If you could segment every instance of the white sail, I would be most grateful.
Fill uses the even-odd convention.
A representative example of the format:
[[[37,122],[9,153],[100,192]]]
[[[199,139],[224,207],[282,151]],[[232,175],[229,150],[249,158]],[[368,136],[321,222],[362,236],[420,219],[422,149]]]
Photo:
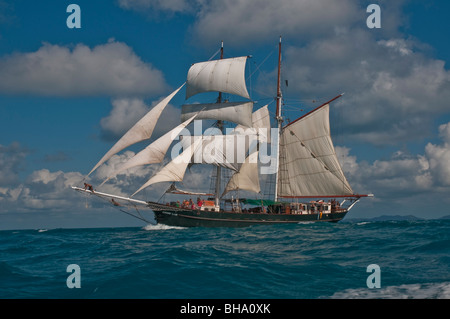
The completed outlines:
[[[264,142],[270,141],[270,117],[267,105],[252,113],[252,123],[251,127],[239,125],[225,135],[202,136],[203,141],[201,147],[198,148],[194,154],[194,163],[212,164],[233,170],[237,172],[244,162],[248,152],[252,152],[256,147],[257,141]],[[194,137],[183,136],[181,144],[184,149],[194,142]]]
[[[143,117],[130,129],[119,140],[102,158],[94,167],[89,173],[88,176],[102,164],[112,157],[115,154],[119,152],[129,146],[136,143],[146,139],[150,138],[158,120],[162,112],[167,105],[170,101],[178,92],[184,85],[184,84],[160,102],[154,107]]]
[[[183,136],[181,143],[182,148],[185,149],[192,144],[194,140],[198,138],[202,139],[202,144],[196,150],[193,155],[193,163],[200,164],[210,164],[230,169],[236,171],[238,171],[240,167],[246,158],[248,149],[252,143],[252,138],[256,141],[256,135],[247,135],[230,134],[226,135],[219,135],[187,136]]]
[[[351,195],[353,192],[343,173],[342,169],[337,158],[330,134],[329,119],[329,105],[327,104],[322,107],[295,121],[287,125],[283,130],[281,135],[280,146],[279,184],[278,193],[278,197],[317,197]]]
[[[169,147],[173,141],[180,133],[183,129],[193,121],[196,116],[196,114],[167,133],[159,138],[143,150],[138,153],[120,167],[109,176],[100,186],[104,184],[108,180],[123,171],[127,169],[133,168],[133,167],[162,162],[167,151]]]
[[[231,134],[258,135],[257,140],[261,142],[270,142],[270,129],[271,131],[270,117],[268,109],[268,105],[266,105],[252,113],[252,125],[250,129],[242,125],[238,125]]]
[[[182,106],[181,119],[183,121],[188,118],[195,114],[199,113],[198,119],[204,119],[221,120],[228,121],[250,127],[252,126],[252,116],[253,102],[226,102],[224,103],[200,104],[188,104]]]
[[[196,94],[205,92],[214,91],[228,93],[238,95],[250,99],[245,82],[245,66],[247,57],[239,57],[235,58],[230,58],[198,63],[192,65],[188,72],[187,80],[186,99]]]
[[[239,171],[234,174],[233,175],[226,186],[224,191],[222,197],[227,193],[234,190],[245,190],[257,193],[261,192],[260,191],[260,187],[258,169],[258,151],[256,150],[250,154],[242,165]]]
[[[186,149],[179,155],[170,162],[165,166],[156,174],[151,178],[132,195],[129,197],[132,197],[139,192],[145,188],[155,183],[171,181],[182,181],[184,177],[185,172],[195,150],[199,146],[201,142],[200,137],[194,141],[194,143]]]

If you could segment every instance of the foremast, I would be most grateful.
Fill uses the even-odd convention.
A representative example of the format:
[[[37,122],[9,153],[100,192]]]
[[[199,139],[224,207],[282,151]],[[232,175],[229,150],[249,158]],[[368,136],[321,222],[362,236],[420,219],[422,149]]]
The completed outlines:
[[[221,175],[222,171],[220,165],[219,164],[216,168],[216,175],[215,192],[214,190],[215,198],[215,205],[216,207],[220,207],[220,194],[221,194],[220,190],[221,180]],[[217,123],[219,130],[221,130],[222,134],[224,134],[223,120],[218,120]],[[219,92],[218,95],[217,103],[221,103],[222,101],[222,92]],[[221,61],[223,58],[223,40],[221,43],[220,56]]]

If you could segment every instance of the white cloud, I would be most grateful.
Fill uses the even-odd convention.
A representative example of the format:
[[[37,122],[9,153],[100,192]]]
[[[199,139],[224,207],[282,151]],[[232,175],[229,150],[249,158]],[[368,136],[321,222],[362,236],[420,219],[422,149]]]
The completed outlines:
[[[141,118],[153,107],[161,100],[154,101],[151,107],[147,106],[143,100],[139,98],[120,98],[112,100],[113,107],[109,115],[101,119],[100,126],[102,130],[101,135],[107,140],[116,140],[124,134]],[[180,120],[180,109],[168,104],[163,111],[152,135],[152,140],[160,136],[181,123]]]
[[[32,211],[44,209],[46,210],[63,211],[72,208],[80,207],[80,198],[77,198],[69,192],[69,186],[80,182],[83,177],[80,173],[74,172],[65,173],[61,171],[51,172],[46,169],[41,169],[33,172],[26,180],[17,187],[4,188],[0,195],[0,201],[1,205],[0,212],[7,212],[12,210],[16,212]]]
[[[450,72],[443,61],[427,56],[430,48],[423,43],[402,33],[400,27],[408,25],[407,16],[403,11],[407,1],[379,1],[382,12],[382,28],[378,30],[368,29],[366,25],[366,8],[370,1],[284,0],[280,1],[260,0],[247,0],[179,1],[164,3],[160,1],[124,0],[122,5],[137,10],[143,6],[164,12],[183,12],[195,16],[190,28],[193,43],[206,45],[224,40],[226,46],[239,48],[262,43],[275,44],[279,35],[284,37],[282,77],[290,82],[284,97],[296,97],[318,99],[332,98],[343,91],[347,94],[333,105],[345,116],[344,133],[347,137],[376,145],[382,145],[421,140],[431,135],[433,118],[447,112],[450,98]],[[262,72],[255,86],[255,91],[275,95],[276,70],[269,74]],[[195,13],[186,8],[196,8]]]
[[[51,171],[47,169],[41,169],[33,172],[23,181],[18,186],[12,187],[13,186],[0,187],[0,212],[31,212],[44,210],[48,212],[52,211],[59,212],[77,212],[85,210],[86,201],[87,197],[71,189],[71,186],[83,186],[84,175],[78,172]],[[147,180],[146,179],[157,169],[157,165],[151,168],[147,167],[140,167],[124,172],[116,178],[103,186],[101,190],[107,192],[120,196],[128,196]],[[94,187],[102,182],[105,176],[109,174],[120,162],[133,155],[133,152],[128,152],[119,156],[115,156],[103,166],[99,168],[95,175],[89,181]],[[94,209],[104,207],[104,203],[100,200],[95,201],[89,201]]]
[[[403,12],[406,1],[379,1],[382,12],[382,27],[379,31],[366,28],[367,8],[371,1],[284,0],[280,1],[260,0],[221,0],[205,1],[199,0],[166,2],[147,0],[122,0],[122,7],[139,10],[145,7],[164,12],[193,14],[195,20],[190,26],[192,42],[208,45],[224,39],[226,46],[239,47],[263,43],[275,43],[279,35],[285,36],[282,76],[290,82],[285,97],[294,96],[317,98],[332,97],[342,92],[346,93],[345,97],[336,103],[336,107],[341,109],[343,114],[350,114],[346,119],[344,133],[355,139],[377,145],[391,144],[422,139],[431,133],[433,118],[447,111],[450,98],[450,72],[446,69],[445,62],[425,56],[428,49],[424,44],[401,33],[400,26],[407,26],[407,16]],[[269,77],[265,80],[258,79],[257,92],[274,92],[276,72],[261,75]]]
[[[289,82],[288,94],[304,97],[332,97],[344,91],[345,96],[332,105],[346,115],[344,133],[356,139],[377,145],[394,144],[400,141],[411,141],[426,137],[431,133],[431,125],[433,117],[448,111],[448,101],[450,97],[450,72],[446,69],[444,61],[427,58],[420,50],[420,43],[398,39],[392,39],[384,41],[376,41],[371,33],[362,29],[354,29],[327,37],[312,41],[302,47],[289,46],[286,50],[284,62],[283,75]]]
[[[239,46],[264,42],[268,39],[276,39],[280,34],[294,41],[303,42],[307,39],[316,38],[341,29],[350,28],[356,25],[365,25],[368,14],[366,8],[370,1],[357,2],[348,0],[335,1],[323,0],[214,0],[208,1],[196,0],[119,0],[119,5],[124,9],[136,11],[151,15],[162,13],[172,18],[174,14],[186,14],[193,15],[195,19],[191,26],[191,32],[192,40],[200,44],[216,43],[221,40],[231,46]],[[405,0],[391,1],[379,0],[382,10],[382,29],[378,30],[378,34],[397,34],[398,27],[406,22],[399,14]]]
[[[113,108],[108,116],[101,119],[100,124],[102,130],[102,134],[107,138],[111,137],[111,138],[115,139],[120,137],[130,128],[142,117],[148,112],[148,108],[142,99],[134,98],[131,99],[123,98],[112,100]]]
[[[440,136],[444,143],[437,145],[430,143],[427,144],[425,150],[429,168],[434,181],[435,181],[436,186],[442,186],[446,187],[450,186],[450,123],[441,125],[439,128]]]
[[[446,195],[450,189],[450,149],[450,123],[440,125],[439,130],[442,143],[438,144],[428,143],[424,150],[424,154],[415,155],[407,154],[401,151],[395,152],[390,159],[380,160],[375,160],[372,164],[361,160],[359,163],[355,156],[350,155],[350,149],[343,147],[336,147],[337,154],[346,175],[355,192],[359,193],[363,192],[375,194],[378,200],[389,200],[409,198],[412,206],[415,201],[418,194],[425,195],[429,195],[433,194],[446,197]]]
[[[197,19],[193,28],[196,39],[204,43],[224,39],[228,45],[232,45],[258,42],[270,38],[275,39],[280,35],[297,38],[309,38],[327,33],[337,28],[350,25],[362,17],[358,15],[358,9],[352,1],[343,0],[338,2],[322,0],[289,0],[281,1],[259,0],[242,0],[228,1],[218,0],[205,2],[201,10],[197,15]]]
[[[9,56],[0,57],[0,92],[6,94],[34,94],[48,96],[84,96],[99,95],[122,96],[138,95],[145,96],[159,94],[167,90],[167,85],[161,72],[148,63],[143,62],[125,43],[112,40],[107,43],[90,48],[83,44],[79,44],[72,48],[45,43],[36,52],[20,53],[15,53]]]

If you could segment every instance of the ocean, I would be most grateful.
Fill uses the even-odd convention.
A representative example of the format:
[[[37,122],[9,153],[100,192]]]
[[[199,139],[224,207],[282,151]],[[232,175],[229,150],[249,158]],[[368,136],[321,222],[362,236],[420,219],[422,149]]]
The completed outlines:
[[[245,228],[181,228],[162,225],[124,228],[7,230],[0,231],[0,299],[129,299],[350,299],[402,299],[407,298],[428,299],[450,299],[450,219],[407,221],[343,221],[339,223],[317,223],[286,225],[256,226]]]

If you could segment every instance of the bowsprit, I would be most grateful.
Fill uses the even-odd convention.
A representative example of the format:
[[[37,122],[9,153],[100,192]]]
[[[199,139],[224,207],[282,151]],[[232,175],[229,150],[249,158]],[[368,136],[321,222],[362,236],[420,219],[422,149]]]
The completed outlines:
[[[270,313],[270,312],[269,308],[270,304],[225,304],[225,313],[241,314],[245,313],[246,314],[250,313],[251,314],[256,314],[258,313],[263,314]]]

